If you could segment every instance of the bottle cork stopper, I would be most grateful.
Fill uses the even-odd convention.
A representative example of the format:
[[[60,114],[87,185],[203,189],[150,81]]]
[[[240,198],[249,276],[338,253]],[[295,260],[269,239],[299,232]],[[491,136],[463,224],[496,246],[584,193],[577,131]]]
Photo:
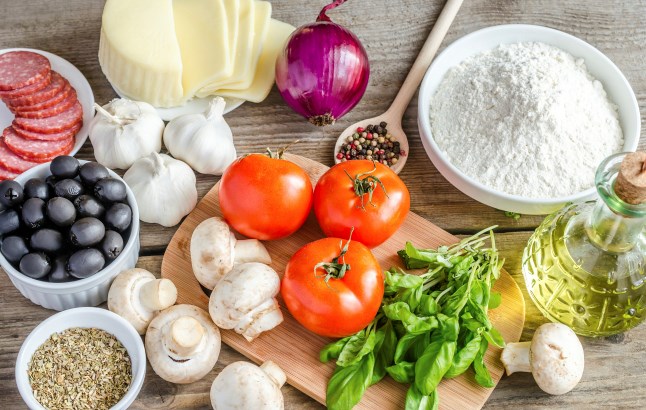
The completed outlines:
[[[621,164],[620,169],[614,187],[615,192],[624,202],[635,205],[646,202],[646,152],[634,152],[626,155]]]

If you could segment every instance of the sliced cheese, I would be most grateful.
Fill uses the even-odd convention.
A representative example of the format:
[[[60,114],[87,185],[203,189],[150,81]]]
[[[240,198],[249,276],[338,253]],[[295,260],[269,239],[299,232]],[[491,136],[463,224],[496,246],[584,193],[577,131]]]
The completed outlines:
[[[235,62],[235,58],[237,46],[238,34],[239,27],[240,3],[241,0],[224,0],[225,14],[226,12],[229,40],[229,50],[230,58],[233,63]],[[234,67],[235,70],[235,64]]]
[[[249,88],[244,90],[231,90],[227,89],[217,90],[215,94],[223,96],[243,99],[257,103],[263,101],[269,93],[275,81],[275,63],[278,56],[282,51],[288,38],[295,29],[294,27],[290,25],[277,20],[271,19],[269,27],[269,32],[263,45],[263,49],[259,59],[254,77],[253,82]]]
[[[103,14],[99,50],[99,60],[103,73],[113,86],[126,97],[136,100],[143,101],[159,107],[168,107],[183,104],[185,95],[182,84],[182,64],[178,42],[176,38],[173,14],[173,0],[108,0],[105,5]]]
[[[183,68],[182,81],[185,99],[193,97],[198,90],[206,85],[223,80],[230,77],[233,71],[233,67],[230,56],[227,18],[224,5],[222,0],[174,0],[173,5],[174,20]]]
[[[265,1],[247,0],[241,0],[241,9],[237,48],[235,56],[233,73],[231,77],[223,81],[211,83],[199,90],[197,94],[200,97],[214,94],[215,91],[222,88],[233,89],[239,89],[248,88],[253,80],[253,77],[264,39],[266,36],[271,15],[271,4]]]

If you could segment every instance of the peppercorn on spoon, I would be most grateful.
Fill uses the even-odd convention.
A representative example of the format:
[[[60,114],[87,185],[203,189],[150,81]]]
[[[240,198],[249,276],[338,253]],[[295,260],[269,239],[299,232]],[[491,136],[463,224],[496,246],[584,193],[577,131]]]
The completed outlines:
[[[344,159],[336,157],[342,146],[352,143],[347,140],[360,128],[366,128],[369,124],[378,125],[385,121],[389,133],[400,143],[400,150],[404,152],[391,167],[394,172],[399,173],[405,164],[409,151],[408,141],[402,127],[402,119],[406,109],[422,80],[448,30],[460,8],[463,0],[448,0],[445,5],[428,37],[403,84],[387,111],[378,116],[354,123],[344,130],[337,141],[334,152],[335,163],[339,163]]]

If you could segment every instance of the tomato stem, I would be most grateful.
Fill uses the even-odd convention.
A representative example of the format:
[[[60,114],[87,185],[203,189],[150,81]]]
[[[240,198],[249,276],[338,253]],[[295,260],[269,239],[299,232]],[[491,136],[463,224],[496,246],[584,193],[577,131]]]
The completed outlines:
[[[373,161],[373,169],[356,175],[354,178],[345,169],[344,171],[353,183],[353,187],[355,194],[361,198],[361,206],[357,207],[365,211],[364,195],[368,194],[368,203],[374,207],[377,207],[372,201],[373,194],[376,187],[379,185],[388,199],[389,197],[385,187],[378,177],[371,175],[377,168],[375,163]]]
[[[350,265],[346,263],[344,257],[348,250],[354,228],[352,226],[348,241],[344,245],[342,239],[340,242],[340,254],[329,262],[320,262],[314,266],[314,275],[324,277],[324,281],[329,285],[330,278],[341,279],[345,276],[345,273],[351,269]],[[318,275],[316,271],[320,268],[327,272],[323,275]]]
[[[300,142],[300,140],[295,140],[295,141],[291,143],[284,147],[280,148],[275,152],[273,152],[270,148],[266,148],[266,155],[273,159],[282,159],[283,156],[286,151],[291,147],[296,144]]]

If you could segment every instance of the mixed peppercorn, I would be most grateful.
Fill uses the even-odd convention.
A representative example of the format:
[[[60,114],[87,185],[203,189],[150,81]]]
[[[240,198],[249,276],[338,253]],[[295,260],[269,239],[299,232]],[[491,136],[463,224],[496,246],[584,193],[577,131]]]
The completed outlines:
[[[359,126],[354,133],[347,137],[336,156],[339,161],[344,162],[348,160],[361,159],[372,160],[390,166],[396,164],[401,156],[405,156],[406,152],[400,148],[400,144],[395,137],[388,132],[386,122],[382,122],[376,126],[371,124],[364,128]]]

